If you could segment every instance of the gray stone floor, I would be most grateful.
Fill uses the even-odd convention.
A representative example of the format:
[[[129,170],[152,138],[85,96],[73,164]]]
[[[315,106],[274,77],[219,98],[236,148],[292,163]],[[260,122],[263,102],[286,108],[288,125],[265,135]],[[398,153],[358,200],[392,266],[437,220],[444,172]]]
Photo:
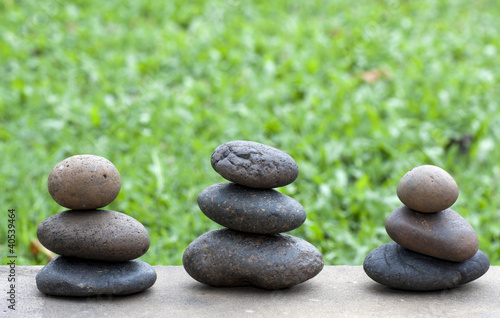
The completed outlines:
[[[407,292],[392,290],[374,282],[365,275],[361,266],[327,266],[318,276],[302,284],[286,290],[268,291],[251,288],[217,288],[206,286],[195,281],[179,266],[154,266],[158,274],[158,279],[154,286],[143,293],[120,297],[107,297],[79,298],[46,296],[37,290],[34,277],[41,266],[16,266],[16,311],[8,310],[6,298],[8,287],[7,279],[9,267],[0,265],[0,293],[5,296],[0,297],[0,317],[63,317],[67,318],[78,317],[229,317],[478,317],[486,318],[500,317],[500,267],[492,267],[482,278],[455,289],[436,292]]]

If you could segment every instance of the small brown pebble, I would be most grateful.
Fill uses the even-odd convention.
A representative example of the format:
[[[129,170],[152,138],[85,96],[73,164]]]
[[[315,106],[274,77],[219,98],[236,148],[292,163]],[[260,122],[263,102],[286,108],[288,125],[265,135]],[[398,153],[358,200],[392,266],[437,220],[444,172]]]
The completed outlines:
[[[48,190],[53,199],[60,205],[69,209],[78,210],[91,210],[104,207],[112,202],[117,196],[121,187],[121,181],[119,172],[113,164],[105,158],[93,155],[77,155],[68,158],[62,161],[55,166],[48,177]]]
[[[458,187],[454,179],[444,170],[436,166],[428,165],[424,165],[412,169],[403,176],[399,182],[397,188],[397,194],[401,202],[413,210],[424,213],[432,213],[441,211],[450,207],[454,204],[458,197],[459,193]]]

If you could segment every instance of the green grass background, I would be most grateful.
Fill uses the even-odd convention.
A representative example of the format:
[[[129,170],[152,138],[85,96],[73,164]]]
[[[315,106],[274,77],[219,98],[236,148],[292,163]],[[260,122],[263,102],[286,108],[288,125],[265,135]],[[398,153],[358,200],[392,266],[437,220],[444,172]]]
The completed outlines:
[[[151,248],[141,259],[152,264],[180,265],[184,249],[194,239],[208,230],[220,227],[203,215],[196,205],[197,194],[207,186],[224,180],[210,167],[210,157],[215,147],[230,140],[252,140],[280,148],[296,159],[301,172],[295,183],[280,189],[303,204],[309,217],[303,226],[289,233],[305,239],[320,249],[327,265],[361,264],[368,251],[391,240],[383,229],[386,216],[399,205],[395,186],[406,171],[420,164],[435,164],[447,170],[459,184],[460,196],[453,208],[468,220],[479,234],[481,249],[487,253],[493,265],[500,265],[499,187],[500,81],[500,6],[496,0],[486,1],[311,1],[216,1],[116,1],[28,1],[0,0],[0,165],[1,257],[7,262],[7,209],[16,208],[18,265],[46,264],[46,257],[30,253],[29,242],[36,237],[36,226],[44,219],[65,209],[53,202],[47,190],[47,175],[59,161],[76,154],[96,154],[110,159],[121,173],[122,188],[118,198],[107,208],[129,214],[147,226],[151,239]]]

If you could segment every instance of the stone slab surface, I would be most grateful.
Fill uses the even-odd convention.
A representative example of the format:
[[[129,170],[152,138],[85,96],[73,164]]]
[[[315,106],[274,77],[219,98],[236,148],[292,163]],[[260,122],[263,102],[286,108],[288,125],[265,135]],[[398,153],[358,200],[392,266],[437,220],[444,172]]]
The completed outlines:
[[[128,296],[112,297],[107,296],[82,298],[46,296],[37,290],[34,277],[41,266],[16,266],[16,308],[15,315],[7,307],[6,296],[0,297],[0,317],[62,317],[66,318],[87,317],[281,317],[476,317],[487,318],[500,317],[500,267],[493,267],[481,278],[463,286],[450,290],[431,292],[418,292],[396,291],[378,284],[367,277],[361,266],[326,266],[318,276],[300,285],[285,290],[267,291],[250,287],[238,288],[218,288],[206,286],[193,280],[181,266],[153,266],[159,275],[155,285],[143,293]],[[0,295],[7,295],[7,278],[9,267],[0,265]]]

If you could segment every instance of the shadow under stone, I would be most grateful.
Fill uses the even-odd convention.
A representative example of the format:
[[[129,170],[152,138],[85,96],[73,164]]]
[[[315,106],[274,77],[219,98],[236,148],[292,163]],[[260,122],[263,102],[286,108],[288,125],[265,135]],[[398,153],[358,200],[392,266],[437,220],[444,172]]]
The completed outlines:
[[[393,288],[374,282],[367,285],[366,290],[371,293],[375,295],[384,296],[392,296],[396,297],[405,296],[425,296],[434,297],[443,295],[460,294],[468,294],[472,292],[477,289],[475,282],[470,282],[472,283],[462,285],[455,288],[438,290],[428,291],[416,291],[402,290]]]
[[[221,295],[262,295],[267,296],[271,294],[283,294],[290,295],[307,293],[309,291],[313,289],[311,284],[307,282],[287,288],[274,290],[270,290],[258,288],[252,286],[236,287],[222,287],[212,286],[197,282],[193,281],[188,287],[197,292],[204,293],[216,294]]]
[[[85,303],[90,301],[103,302],[117,302],[124,301],[128,302],[136,299],[140,299],[151,296],[153,292],[150,288],[145,291],[127,295],[113,295],[101,294],[99,295],[82,297],[78,296],[66,296],[48,295],[43,293],[39,291],[37,296],[45,299],[46,303],[57,302],[62,302]]]

